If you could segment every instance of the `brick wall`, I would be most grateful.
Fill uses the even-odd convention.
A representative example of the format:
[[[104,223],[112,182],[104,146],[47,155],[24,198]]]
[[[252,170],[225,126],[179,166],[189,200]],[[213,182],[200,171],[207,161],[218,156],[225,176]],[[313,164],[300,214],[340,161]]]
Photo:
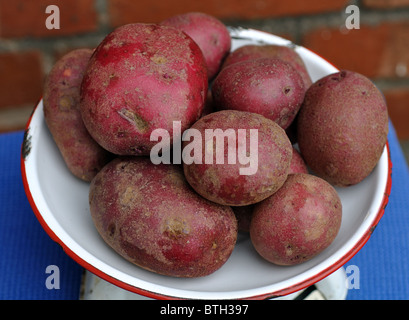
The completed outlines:
[[[80,47],[95,47],[107,33],[117,26],[132,22],[158,22],[171,15],[191,11],[201,11],[214,15],[229,25],[241,25],[271,32],[288,38],[311,49],[332,62],[338,67],[358,71],[370,77],[383,91],[388,102],[389,112],[401,139],[409,139],[409,0],[222,0],[209,0],[203,1],[185,0],[31,0],[0,0],[0,131],[17,130],[23,128],[33,106],[41,96],[44,77],[58,57],[69,50]],[[57,5],[60,10],[60,30],[47,30],[45,22],[49,15],[45,12],[48,5]],[[349,14],[344,11],[351,3],[360,9],[360,29],[350,29],[344,27]]]

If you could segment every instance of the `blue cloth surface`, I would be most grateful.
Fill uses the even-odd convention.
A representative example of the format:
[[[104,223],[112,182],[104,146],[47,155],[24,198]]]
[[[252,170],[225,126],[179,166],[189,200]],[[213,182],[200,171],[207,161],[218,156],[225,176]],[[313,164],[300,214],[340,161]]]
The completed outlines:
[[[24,133],[20,131],[0,135],[0,299],[78,299],[83,268],[68,256],[59,245],[54,242],[41,227],[30,206],[24,191],[20,168],[20,151]],[[407,166],[392,125],[388,136],[393,166],[391,195],[384,215],[368,242],[344,267],[349,271],[354,270],[348,276],[355,276],[355,283],[348,291],[347,299],[409,299],[409,221],[408,217],[409,203],[409,175]],[[46,269],[50,266],[57,266],[60,275],[55,274],[55,269]],[[54,276],[59,278],[57,284]]]
[[[83,268],[70,258],[57,243],[52,240],[42,228],[30,206],[24,190],[20,167],[20,152],[24,134],[23,132],[0,134],[0,265],[0,299],[15,300],[33,300],[78,299],[80,291],[81,277]]]

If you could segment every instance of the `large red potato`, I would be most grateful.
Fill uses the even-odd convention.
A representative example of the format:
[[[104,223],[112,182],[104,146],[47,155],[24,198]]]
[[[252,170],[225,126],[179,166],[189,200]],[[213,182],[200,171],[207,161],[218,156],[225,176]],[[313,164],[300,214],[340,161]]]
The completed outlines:
[[[152,131],[159,128],[166,130],[173,139],[173,121],[180,121],[182,132],[199,118],[203,110],[208,87],[207,71],[203,55],[197,44],[183,32],[172,27],[149,24],[134,23],[119,27],[105,37],[91,58],[82,83],[81,102],[81,112],[86,127],[95,140],[106,149],[118,155],[149,155],[150,149],[158,142],[150,140]]]
[[[237,221],[230,207],[218,205],[203,198],[193,191],[185,180],[181,166],[160,164],[155,166],[148,157],[123,157],[114,160],[106,165],[92,181],[89,192],[90,210],[96,228],[105,242],[124,258],[142,268],[164,275],[178,277],[199,277],[209,275],[222,267],[232,253],[237,237]]]
[[[339,186],[347,186],[357,184],[371,173],[379,160],[387,140],[388,126],[388,115],[386,103],[382,94],[372,82],[364,76],[351,71],[341,71],[322,78],[313,84],[308,90],[298,115],[297,130],[297,138],[301,153],[305,161],[312,171],[332,184]]]
[[[110,153],[101,147],[90,135],[84,125],[81,115],[79,106],[80,100],[80,87],[84,72],[93,51],[85,48],[71,51],[59,59],[52,68],[46,78],[44,86],[43,101],[43,109],[45,121],[60,152],[66,165],[72,174],[85,181],[89,182],[97,173],[111,158]]]
[[[208,78],[209,80],[213,79],[218,72],[225,57],[229,54],[231,46],[231,37],[227,28],[219,19],[207,14],[199,12],[190,12],[188,13],[172,16],[161,22],[161,25],[171,26],[179,29],[183,31],[191,37],[200,47],[204,56],[208,70]]]
[[[266,260],[278,265],[295,265],[309,260],[323,251],[333,242],[340,228],[342,217],[342,203],[335,189],[326,181],[313,175],[302,173],[290,174],[282,187],[270,197],[255,205],[252,215],[250,227],[250,237],[256,251]]]
[[[241,62],[232,64],[227,67],[222,69],[212,85],[212,93],[214,102],[217,108],[224,110],[237,110],[258,113],[275,122],[285,129],[292,123],[302,103],[305,93],[304,85],[300,76],[294,68],[289,64],[280,59],[272,58],[261,58],[257,59],[251,59]]]

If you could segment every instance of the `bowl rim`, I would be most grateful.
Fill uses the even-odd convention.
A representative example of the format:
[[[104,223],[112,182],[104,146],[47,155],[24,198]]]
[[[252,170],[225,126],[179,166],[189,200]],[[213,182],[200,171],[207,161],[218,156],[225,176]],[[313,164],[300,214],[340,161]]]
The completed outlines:
[[[29,129],[35,112],[42,101],[42,96],[36,103],[30,116],[25,126],[20,157],[20,166],[24,189],[30,205],[37,219],[50,238],[61,246],[66,254],[81,266],[102,279],[128,291],[154,299],[165,300],[173,300],[186,299],[155,292],[146,289],[133,286],[107,274],[86,261],[77,254],[57,236],[44,219],[31,192],[27,176],[25,163],[27,152],[30,148],[30,136]],[[269,299],[287,295],[296,292],[316,283],[325,278],[343,266],[364,246],[371,236],[385,212],[390,196],[392,184],[392,163],[389,144],[387,140],[385,146],[387,157],[387,179],[382,200],[374,219],[367,229],[353,247],[348,251],[339,259],[325,269],[310,277],[293,285],[278,291],[241,298],[241,300],[254,300]],[[249,28],[240,28],[234,28],[235,29],[245,31],[264,33],[270,36],[274,34],[263,31]],[[324,58],[307,48],[299,46],[313,53],[331,65],[335,66]]]

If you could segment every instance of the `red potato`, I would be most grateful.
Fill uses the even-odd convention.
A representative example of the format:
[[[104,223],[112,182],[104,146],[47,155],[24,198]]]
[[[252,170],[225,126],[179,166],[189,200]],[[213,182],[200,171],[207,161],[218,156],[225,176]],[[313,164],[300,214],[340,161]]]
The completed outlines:
[[[319,254],[333,242],[341,226],[342,214],[342,203],[335,189],[326,181],[310,174],[298,173],[289,175],[283,186],[269,198],[255,205],[250,226],[250,238],[255,249],[263,258],[272,263],[279,265],[293,265],[302,263],[309,260]]]
[[[309,75],[306,67],[302,59],[294,49],[290,47],[281,45],[246,45],[236,49],[228,55],[223,64],[222,69],[234,63],[245,61],[250,59],[267,58],[277,58],[282,60],[290,64],[300,75],[304,83],[305,90],[313,83]]]
[[[81,179],[89,182],[111,158],[110,153],[101,147],[90,135],[84,125],[79,108],[80,96],[80,87],[84,72],[93,51],[90,49],[77,49],[68,53],[58,60],[47,76],[44,84],[43,103],[44,118],[52,136],[68,168],[72,174]]]
[[[234,64],[222,69],[216,78],[212,86],[212,93],[214,102],[219,109],[226,110],[237,110],[258,113],[275,122],[285,129],[292,123],[302,103],[305,92],[304,85],[300,76],[292,66],[280,59],[270,58],[259,58],[261,59],[248,60]]]
[[[237,237],[237,221],[230,207],[218,205],[201,197],[191,189],[185,180],[181,166],[171,165],[155,165],[146,157],[127,157],[115,159],[105,166],[91,183],[89,197],[91,214],[97,230],[106,243],[127,260],[138,266],[156,273],[176,277],[199,277],[209,275],[222,267],[232,253]]]
[[[302,156],[298,151],[297,149],[293,147],[292,159],[290,165],[289,171],[288,174],[299,173],[308,173],[308,168]]]
[[[159,128],[169,131],[172,143],[173,133],[173,121],[180,121],[182,132],[199,118],[203,110],[208,87],[207,71],[202,52],[195,42],[183,32],[171,27],[149,24],[136,23],[122,26],[110,33],[100,44],[91,58],[82,83],[81,100],[81,112],[86,127],[95,140],[106,149],[118,155],[149,155],[150,150],[157,142],[150,139],[152,131]]]
[[[183,31],[187,34],[198,44],[202,51],[205,58],[208,70],[208,79],[211,80],[218,72],[224,59],[230,51],[231,47],[231,36],[226,26],[219,20],[213,16],[198,12],[191,12],[173,16],[161,22],[160,24],[174,27]]]
[[[313,84],[308,90],[298,116],[297,127],[297,138],[301,153],[305,161],[312,171],[332,184],[345,187],[359,183],[371,173],[379,160],[386,144],[388,129],[388,115],[386,103],[382,94],[370,80],[362,75],[351,71],[341,71],[322,78]]]
[[[232,110],[225,110],[208,114],[197,121],[186,133],[192,133],[193,140],[185,139],[183,146],[184,158],[183,168],[186,178],[190,185],[201,195],[205,198],[220,204],[234,206],[242,206],[252,204],[264,199],[279,189],[286,179],[292,155],[292,146],[284,130],[274,122],[258,114]],[[186,160],[186,153],[191,155],[192,159]]]
[[[286,133],[290,140],[292,144],[296,144],[297,142],[297,124],[298,112],[296,116],[290,125],[285,129],[286,131]]]

